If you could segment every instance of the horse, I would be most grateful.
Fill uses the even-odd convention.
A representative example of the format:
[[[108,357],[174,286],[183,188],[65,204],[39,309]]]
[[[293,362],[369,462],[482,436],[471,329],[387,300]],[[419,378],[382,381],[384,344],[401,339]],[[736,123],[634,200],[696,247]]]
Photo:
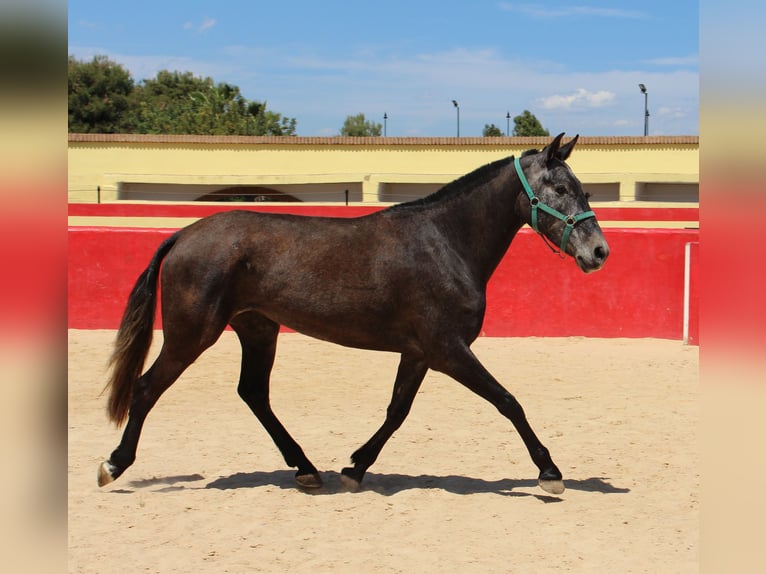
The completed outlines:
[[[289,467],[296,468],[295,479],[299,488],[317,488],[323,485],[319,472],[273,412],[269,400],[270,377],[281,325],[314,338],[350,347],[398,353],[400,359],[385,420],[372,437],[350,456],[352,465],[340,471],[345,487],[356,489],[390,437],[404,421],[428,369],[444,373],[492,404],[516,429],[539,472],[538,485],[552,495],[565,492],[562,474],[526,419],[522,405],[484,367],[469,347],[479,335],[485,312],[487,283],[521,227],[526,223],[588,273],[601,269],[610,251],[580,182],[566,163],[579,136],[562,145],[563,132],[544,148],[497,160],[459,178],[426,197],[351,219],[232,210],[211,215],[184,227],[162,242],[129,294],[109,364],[107,416],[118,428],[127,420],[119,446],[98,466],[99,487],[116,480],[134,463],[140,434],[146,417],[164,391],[230,326],[243,348],[237,393],[266,429]],[[164,341],[154,363],[142,374],[153,334],[159,277]]]

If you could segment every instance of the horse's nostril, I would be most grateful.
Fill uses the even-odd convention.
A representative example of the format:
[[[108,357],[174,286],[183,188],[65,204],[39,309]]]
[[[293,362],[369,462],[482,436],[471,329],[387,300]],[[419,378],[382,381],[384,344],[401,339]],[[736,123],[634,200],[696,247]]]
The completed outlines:
[[[607,257],[608,253],[604,247],[600,245],[596,247],[594,251],[594,255],[597,260],[602,261]]]

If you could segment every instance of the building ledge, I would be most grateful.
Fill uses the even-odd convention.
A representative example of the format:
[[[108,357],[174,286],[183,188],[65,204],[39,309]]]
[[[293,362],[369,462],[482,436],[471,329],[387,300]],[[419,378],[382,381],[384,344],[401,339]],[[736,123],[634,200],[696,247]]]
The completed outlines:
[[[188,144],[309,146],[325,145],[330,146],[469,146],[521,146],[538,147],[547,145],[551,141],[552,137],[350,137],[344,136],[322,137],[288,136],[239,136],[136,134],[68,133],[69,143],[133,143],[140,144],[155,143]],[[649,145],[699,145],[699,135],[675,135],[673,136],[584,136],[579,138],[577,146],[606,145],[644,146]]]

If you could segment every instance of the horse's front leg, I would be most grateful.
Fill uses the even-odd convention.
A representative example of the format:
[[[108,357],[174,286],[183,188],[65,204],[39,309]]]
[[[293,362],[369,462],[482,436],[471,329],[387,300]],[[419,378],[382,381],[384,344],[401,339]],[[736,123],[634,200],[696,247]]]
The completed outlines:
[[[353,489],[358,488],[367,470],[376,460],[385,443],[402,424],[409,412],[415,397],[428,369],[427,365],[421,360],[402,355],[398,369],[391,400],[387,410],[386,418],[382,426],[364,445],[354,452],[351,459],[355,466],[342,469],[341,477],[345,485]]]
[[[513,395],[500,385],[479,361],[467,345],[458,343],[445,354],[443,359],[432,367],[452,377],[472,391],[490,402],[507,418],[511,421],[525,444],[533,461],[539,470],[539,487],[552,494],[561,494],[565,489],[561,472],[553,462],[548,450],[537,437],[528,422],[522,407]]]
[[[238,394],[260,421],[271,437],[289,466],[297,468],[295,479],[298,485],[305,488],[318,488],[322,486],[322,480],[318,471],[305,455],[303,450],[277,418],[270,405],[269,395],[270,389],[270,376],[274,361],[279,325],[255,313],[241,315],[231,323],[240,340],[242,347],[242,358],[240,379],[238,387]]]

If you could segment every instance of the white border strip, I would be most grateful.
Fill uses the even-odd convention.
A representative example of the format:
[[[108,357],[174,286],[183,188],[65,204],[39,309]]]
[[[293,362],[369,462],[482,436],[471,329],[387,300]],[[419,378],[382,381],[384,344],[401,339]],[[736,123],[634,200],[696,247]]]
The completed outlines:
[[[688,345],[689,339],[690,294],[690,262],[691,242],[685,243],[684,284],[683,317],[683,343]]]

